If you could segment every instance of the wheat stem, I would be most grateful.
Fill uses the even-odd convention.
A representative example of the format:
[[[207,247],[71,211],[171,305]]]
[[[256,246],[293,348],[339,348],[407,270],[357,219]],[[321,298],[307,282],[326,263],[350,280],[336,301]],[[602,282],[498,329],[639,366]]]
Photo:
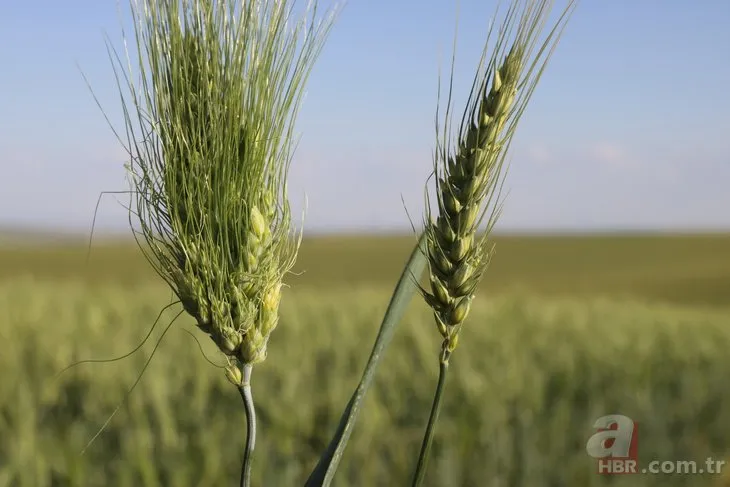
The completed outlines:
[[[425,476],[428,459],[439,414],[441,406],[441,402],[449,366],[449,361],[450,353],[447,347],[444,347],[440,358],[440,365],[438,383],[435,392],[429,419],[422,443],[418,461],[412,483],[413,487],[417,487],[421,485]]]
[[[254,404],[250,381],[252,369],[252,364],[247,364],[243,366],[243,379],[238,388],[243,401],[247,424],[247,431],[245,449],[241,469],[240,487],[250,487],[252,455],[255,447],[256,431],[256,417]]]

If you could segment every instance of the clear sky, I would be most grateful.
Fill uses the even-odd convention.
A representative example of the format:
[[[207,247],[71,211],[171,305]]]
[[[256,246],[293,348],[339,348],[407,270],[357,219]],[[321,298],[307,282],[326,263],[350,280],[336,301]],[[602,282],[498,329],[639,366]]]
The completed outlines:
[[[730,2],[726,0],[582,0],[523,118],[511,151],[506,203],[499,229],[730,228]],[[295,210],[300,211],[307,195],[306,229],[409,229],[403,198],[410,214],[420,221],[423,207],[423,188],[432,164],[437,82],[440,67],[447,76],[458,2],[449,0],[350,0],[341,13],[308,84],[297,128],[301,138],[290,172],[290,197]],[[80,75],[82,70],[116,127],[122,128],[120,105],[103,36],[106,32],[117,46],[122,35],[116,0],[5,1],[0,13],[0,224],[88,230],[100,191],[128,189],[123,167],[126,157]],[[458,101],[465,98],[495,5],[494,1],[460,0],[456,71]],[[128,217],[119,200],[103,198],[98,218],[100,229],[125,229]]]

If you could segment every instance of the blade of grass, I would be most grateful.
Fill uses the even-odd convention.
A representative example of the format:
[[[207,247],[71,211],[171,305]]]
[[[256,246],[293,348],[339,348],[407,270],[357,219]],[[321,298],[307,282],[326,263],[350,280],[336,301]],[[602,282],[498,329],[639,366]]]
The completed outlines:
[[[426,240],[424,234],[419,239],[403,271],[392,296],[381,325],[369,359],[359,383],[342,414],[340,422],[334,435],[315,468],[310,475],[306,482],[305,487],[325,487],[330,485],[350,437],[362,405],[366,393],[374,377],[375,371],[386,348],[390,342],[396,327],[417,289],[417,282],[421,277],[426,268],[426,260],[424,252]]]

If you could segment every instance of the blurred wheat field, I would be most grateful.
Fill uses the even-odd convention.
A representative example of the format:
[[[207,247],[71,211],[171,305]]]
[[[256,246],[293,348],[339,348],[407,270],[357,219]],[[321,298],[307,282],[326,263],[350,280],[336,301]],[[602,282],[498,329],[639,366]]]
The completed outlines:
[[[589,296],[600,295],[692,305],[728,305],[730,293],[730,234],[682,235],[648,235],[631,236],[615,235],[582,236],[499,236],[495,238],[497,253],[479,289],[483,294],[528,291],[550,296]],[[88,242],[71,240],[49,245],[30,245],[22,241],[18,244],[0,239],[0,279],[12,279],[29,274],[45,280],[81,279],[89,283],[134,286],[155,281],[157,277],[134,244],[95,240],[89,254]],[[292,277],[287,280],[290,285],[296,287],[338,288],[350,284],[384,287],[390,292],[399,276],[405,260],[415,244],[415,236],[353,236],[305,237]]]
[[[721,486],[722,477],[667,475],[600,477],[584,449],[596,417],[617,412],[631,417],[640,424],[640,460],[723,460],[730,447],[730,306],[730,236],[644,237],[503,237],[497,240],[498,252],[465,327],[453,364],[427,479],[430,486]],[[82,364],[57,377],[59,370],[77,360],[114,358],[130,352],[140,343],[171,295],[131,245],[94,245],[88,265],[83,244],[6,248],[0,252],[0,338],[5,346],[0,358],[0,486],[223,486],[237,476],[246,424],[237,392],[212,364],[222,360],[185,317],[171,325],[135,391],[83,456],[78,454],[124,398],[179,307],[168,310],[141,351],[114,363]],[[260,419],[253,478],[255,485],[301,485],[326,444],[361,373],[398,274],[414,242],[412,238],[365,239],[332,237],[306,240],[296,270],[306,272],[292,278],[283,298],[281,323],[273,334],[268,360],[254,370],[253,385]],[[437,372],[438,333],[426,306],[415,298],[385,357],[334,484],[345,486],[407,485],[419,448]],[[184,329],[200,339],[203,353],[193,338]]]

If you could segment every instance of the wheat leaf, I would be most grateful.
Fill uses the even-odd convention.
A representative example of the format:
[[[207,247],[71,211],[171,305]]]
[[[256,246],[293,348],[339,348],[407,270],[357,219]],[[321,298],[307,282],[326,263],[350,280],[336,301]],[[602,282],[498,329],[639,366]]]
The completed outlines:
[[[409,259],[397,284],[382,322],[369,359],[359,383],[342,414],[338,427],[326,450],[322,455],[318,463],[306,482],[305,487],[327,487],[331,483],[355,424],[367,391],[374,377],[376,369],[385,350],[392,338],[395,329],[418,287],[418,283],[426,267],[426,259],[424,253],[426,238],[424,233],[420,238]]]

